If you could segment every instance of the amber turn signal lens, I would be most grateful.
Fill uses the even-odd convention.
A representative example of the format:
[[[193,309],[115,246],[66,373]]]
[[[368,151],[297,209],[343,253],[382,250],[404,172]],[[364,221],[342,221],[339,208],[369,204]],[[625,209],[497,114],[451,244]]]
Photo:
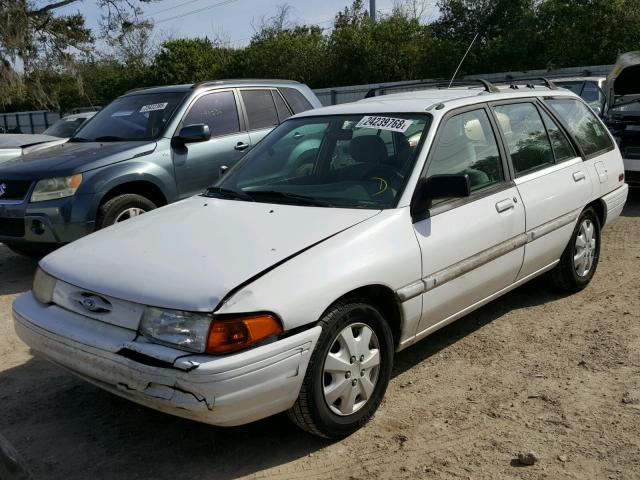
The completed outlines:
[[[213,320],[208,335],[206,352],[212,354],[224,354],[243,349],[251,346],[271,336],[282,332],[283,330],[280,324],[276,318],[270,315],[256,315],[233,319]]]

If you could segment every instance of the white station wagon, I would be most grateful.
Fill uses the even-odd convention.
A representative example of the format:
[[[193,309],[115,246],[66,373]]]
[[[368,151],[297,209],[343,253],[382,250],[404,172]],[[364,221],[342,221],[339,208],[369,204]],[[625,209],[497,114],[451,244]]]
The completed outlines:
[[[620,215],[628,193],[620,152],[606,128],[579,97],[554,85],[498,88],[485,82],[483,88],[432,90],[377,97],[355,103],[313,110],[292,117],[272,132],[205,193],[84,237],[42,259],[31,291],[15,300],[13,310],[17,334],[36,352],[106,390],[157,410],[216,425],[241,425],[285,410],[296,424],[315,434],[336,439],[361,427],[376,412],[390,380],[394,353],[546,271],[550,284],[574,292],[587,286],[598,266],[601,228]]]

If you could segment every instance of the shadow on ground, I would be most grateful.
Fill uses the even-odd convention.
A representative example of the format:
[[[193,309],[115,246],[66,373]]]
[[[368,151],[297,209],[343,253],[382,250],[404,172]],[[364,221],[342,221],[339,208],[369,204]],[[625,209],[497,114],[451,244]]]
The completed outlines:
[[[13,294],[23,292],[30,289],[32,280],[37,264],[37,260],[14,253],[5,246],[0,243],[0,296]]]

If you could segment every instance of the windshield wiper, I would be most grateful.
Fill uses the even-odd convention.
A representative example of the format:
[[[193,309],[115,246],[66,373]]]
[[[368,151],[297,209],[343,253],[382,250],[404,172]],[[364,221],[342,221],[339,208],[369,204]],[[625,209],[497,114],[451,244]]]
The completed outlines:
[[[272,190],[256,190],[247,192],[245,192],[254,197],[267,197],[264,199],[277,199],[281,200],[283,199],[291,203],[303,204],[307,205],[327,207],[332,207],[333,205],[328,201],[297,194]]]
[[[85,142],[89,142],[89,140],[85,138],[81,137],[72,137],[67,141],[71,142],[75,142],[80,143]]]
[[[106,135],[108,136],[103,136],[95,138],[93,141],[96,142],[110,142],[123,141],[127,141],[128,139],[122,137],[114,136]]]
[[[224,198],[239,199],[252,202],[255,201],[251,196],[244,192],[240,190],[236,190],[220,187],[208,187],[203,194],[203,196],[208,197],[216,197],[216,196]]]

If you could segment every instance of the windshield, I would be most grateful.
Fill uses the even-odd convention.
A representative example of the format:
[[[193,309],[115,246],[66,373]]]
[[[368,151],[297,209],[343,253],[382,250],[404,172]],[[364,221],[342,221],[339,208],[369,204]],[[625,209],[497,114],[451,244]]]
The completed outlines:
[[[118,98],[95,115],[91,122],[86,123],[70,141],[138,141],[154,139],[159,136],[178,105],[184,97],[184,93],[158,93],[150,94],[130,95]]]
[[[43,134],[48,135],[54,136],[62,138],[70,138],[78,129],[88,118],[86,117],[68,117],[66,118],[62,118],[57,121],[51,126],[44,131]]]
[[[412,171],[420,142],[430,123],[431,115],[405,114],[378,114],[374,115],[340,115],[291,119],[279,126],[251,151],[212,188],[204,194],[244,200],[334,207],[379,209],[395,207],[406,180]]]

